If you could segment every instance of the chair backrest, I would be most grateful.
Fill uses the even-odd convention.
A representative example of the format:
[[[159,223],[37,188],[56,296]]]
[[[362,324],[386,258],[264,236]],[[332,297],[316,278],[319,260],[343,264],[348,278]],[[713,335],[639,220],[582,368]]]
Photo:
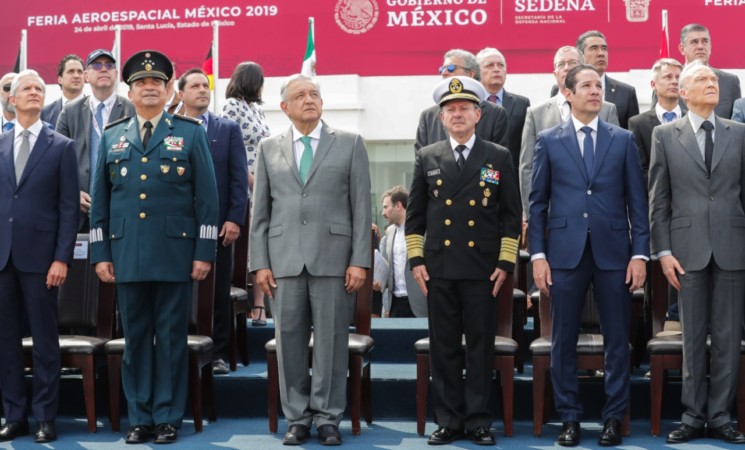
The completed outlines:
[[[114,333],[115,290],[113,284],[100,283],[94,267],[90,262],[88,234],[77,234],[73,264],[68,269],[67,277],[64,284],[58,290],[58,327],[62,330],[74,329],[84,331],[89,334],[104,338],[111,339]]]
[[[670,303],[670,299],[668,293],[669,284],[665,276],[662,271],[661,264],[657,259],[653,257],[651,263],[650,276],[647,281],[652,283],[651,288],[651,298],[650,298],[652,317],[652,336],[656,336],[659,332],[663,331],[666,316]]]
[[[374,231],[371,230],[371,257],[370,268],[366,272],[366,279],[361,288],[357,291],[355,305],[355,312],[352,318],[352,325],[356,334],[371,335],[371,319],[372,297],[372,290],[374,270],[374,252],[372,248],[372,243],[374,240]]]
[[[514,289],[514,282],[513,277],[508,276],[498,292],[496,300],[497,304],[496,313],[497,311],[496,322],[496,335],[498,336],[512,338],[513,309],[514,305],[513,295]]]
[[[193,281],[192,300],[190,308],[190,321],[189,326],[190,334],[212,337],[213,333],[214,299],[215,275],[214,264],[205,279],[199,282]]]
[[[250,208],[247,206],[244,225],[240,227],[240,234],[234,245],[234,268],[232,280],[232,285],[242,289],[246,289],[248,282],[248,260],[249,242],[250,220]]]
[[[541,337],[551,337],[552,333],[551,299],[550,295],[546,295],[541,292],[540,295],[539,306],[539,316],[541,325],[540,330]]]

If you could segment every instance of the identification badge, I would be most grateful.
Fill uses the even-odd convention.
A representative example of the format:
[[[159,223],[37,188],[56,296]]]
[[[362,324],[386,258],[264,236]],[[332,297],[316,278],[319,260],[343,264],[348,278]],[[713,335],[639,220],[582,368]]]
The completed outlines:
[[[441,172],[441,170],[439,169],[435,169],[427,172],[427,176],[435,176],[440,174]]]
[[[480,170],[480,180],[490,183],[498,185],[500,180],[500,175],[499,171],[486,167],[482,167]]]

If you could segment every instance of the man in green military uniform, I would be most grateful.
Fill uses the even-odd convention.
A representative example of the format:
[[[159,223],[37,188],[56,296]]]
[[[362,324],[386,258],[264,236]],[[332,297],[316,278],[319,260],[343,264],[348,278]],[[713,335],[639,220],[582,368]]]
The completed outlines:
[[[153,437],[155,443],[175,443],[186,405],[188,381],[188,358],[187,335],[193,280],[202,280],[207,276],[215,256],[218,233],[218,202],[215,178],[205,131],[197,120],[169,114],[163,111],[167,97],[165,85],[173,73],[172,65],[166,56],[156,51],[141,51],[129,58],[122,70],[123,77],[130,88],[129,97],[135,106],[136,117],[126,118],[107,126],[100,142],[97,170],[93,176],[90,241],[92,261],[102,282],[117,283],[118,301],[126,343],[122,369],[122,384],[127,401],[130,426],[126,443],[143,443]]]
[[[476,445],[494,445],[495,441],[490,429],[493,419],[489,407],[494,342],[497,292],[515,265],[521,228],[521,208],[511,154],[506,148],[481,139],[474,133],[481,114],[479,103],[486,95],[483,86],[471,77],[455,76],[442,81],[434,91],[433,98],[440,106],[440,117],[449,137],[443,141],[424,147],[417,153],[406,217],[405,230],[408,257],[414,278],[428,300],[432,382],[437,429],[428,440],[429,445],[448,444],[463,437],[464,430]],[[462,352],[461,335],[465,335],[466,351]]]

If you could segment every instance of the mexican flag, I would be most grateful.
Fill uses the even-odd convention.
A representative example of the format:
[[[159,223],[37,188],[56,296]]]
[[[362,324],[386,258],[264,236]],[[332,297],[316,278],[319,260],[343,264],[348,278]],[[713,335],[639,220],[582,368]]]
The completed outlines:
[[[316,55],[314,41],[314,21],[313,17],[309,17],[309,28],[305,55],[301,71],[302,74],[310,77],[316,76]]]

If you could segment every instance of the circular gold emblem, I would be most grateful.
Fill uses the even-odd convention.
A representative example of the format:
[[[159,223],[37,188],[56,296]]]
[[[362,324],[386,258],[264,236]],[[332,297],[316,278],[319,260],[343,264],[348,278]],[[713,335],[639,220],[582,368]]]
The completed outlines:
[[[457,78],[453,78],[450,83],[449,85],[449,89],[450,93],[457,94],[463,91],[463,86],[461,82]]]

